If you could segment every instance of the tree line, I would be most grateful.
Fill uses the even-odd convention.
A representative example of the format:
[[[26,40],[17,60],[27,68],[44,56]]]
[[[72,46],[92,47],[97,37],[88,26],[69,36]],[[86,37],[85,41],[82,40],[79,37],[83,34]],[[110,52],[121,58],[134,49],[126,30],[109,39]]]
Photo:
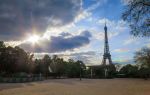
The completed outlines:
[[[12,47],[10,46],[6,47],[3,41],[0,41],[0,76],[7,77],[17,77],[17,75],[23,74],[24,76],[31,75],[41,75],[45,77],[52,76],[56,78],[59,77],[78,77],[80,76],[80,72],[85,70],[86,67],[85,66],[83,62],[78,60],[79,61],[75,61],[72,59],[67,60],[69,61],[64,61],[64,59],[63,58],[59,58],[57,55],[53,55],[51,58],[49,55],[45,55],[42,59],[33,59],[34,55],[28,52],[26,52],[21,48],[17,46],[16,47]]]
[[[53,55],[51,58],[49,55],[45,55],[42,59],[34,59],[34,55],[30,53],[26,52],[21,48],[17,46],[16,47],[12,47],[10,46],[6,47],[3,41],[0,41],[0,76],[5,77],[18,77],[22,76],[26,77],[35,76],[42,76],[48,78],[48,77],[59,78],[76,78],[80,77],[89,78],[104,78],[105,73],[104,71],[107,67],[108,71],[107,71],[110,78],[116,77],[133,78],[144,78],[146,79],[150,77],[150,48],[143,48],[139,51],[135,53],[134,60],[136,64],[129,64],[125,65],[118,70],[116,70],[118,64],[114,64],[110,66],[102,66],[104,65],[99,66],[86,68],[85,64],[81,61],[76,61],[72,59],[70,59],[67,61],[66,62],[63,58],[59,58],[57,55]],[[91,71],[92,68],[92,72]]]
[[[120,74],[120,77],[133,78],[142,78],[146,79],[150,77],[150,48],[146,47],[143,48],[135,53],[134,58],[135,64],[128,64],[124,66],[118,71],[117,70],[117,74]]]

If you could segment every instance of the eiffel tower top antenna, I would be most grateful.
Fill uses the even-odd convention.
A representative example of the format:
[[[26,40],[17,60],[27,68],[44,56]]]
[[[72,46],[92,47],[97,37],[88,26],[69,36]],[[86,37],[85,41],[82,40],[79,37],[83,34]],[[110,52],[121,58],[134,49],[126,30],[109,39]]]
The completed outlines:
[[[107,31],[106,20],[105,18],[105,23],[104,30]]]
[[[106,26],[106,18],[105,20],[105,28]]]

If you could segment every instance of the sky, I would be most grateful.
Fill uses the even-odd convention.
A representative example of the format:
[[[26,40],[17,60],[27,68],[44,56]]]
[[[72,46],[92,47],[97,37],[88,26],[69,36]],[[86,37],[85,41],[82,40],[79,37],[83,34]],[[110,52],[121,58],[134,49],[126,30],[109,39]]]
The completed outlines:
[[[50,55],[50,56],[55,54],[65,59],[65,60],[72,59],[77,60],[81,60],[87,65],[98,65],[102,63],[103,52],[104,48],[104,26],[106,20],[108,31],[109,43],[110,51],[112,58],[113,63],[122,63],[120,64],[134,63],[134,60],[133,60],[135,52],[139,50],[143,47],[150,47],[150,39],[147,38],[133,37],[130,33],[129,23],[122,20],[121,15],[124,11],[125,7],[129,0],[0,0],[0,40],[4,41],[7,46],[11,46],[13,47],[18,46],[24,49],[25,51],[33,53],[35,58],[42,58],[46,54]]]

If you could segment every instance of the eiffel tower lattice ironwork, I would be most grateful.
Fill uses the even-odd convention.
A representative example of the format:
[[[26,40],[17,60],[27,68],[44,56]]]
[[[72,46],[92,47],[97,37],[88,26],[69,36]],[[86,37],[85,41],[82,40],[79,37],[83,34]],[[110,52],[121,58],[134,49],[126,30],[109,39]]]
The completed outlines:
[[[111,65],[112,64],[111,55],[109,49],[108,37],[107,32],[107,27],[105,22],[104,32],[105,30],[105,36],[104,49],[104,53],[102,63],[102,65],[106,66],[107,65]],[[106,64],[106,62],[108,59],[109,64]]]
[[[110,76],[108,73],[110,70],[110,66],[114,65],[112,64],[111,55],[109,49],[108,37],[107,33],[107,29],[106,22],[105,23],[105,28],[104,26],[105,36],[104,47],[104,51],[102,63],[102,66],[104,66],[104,77],[106,78]]]

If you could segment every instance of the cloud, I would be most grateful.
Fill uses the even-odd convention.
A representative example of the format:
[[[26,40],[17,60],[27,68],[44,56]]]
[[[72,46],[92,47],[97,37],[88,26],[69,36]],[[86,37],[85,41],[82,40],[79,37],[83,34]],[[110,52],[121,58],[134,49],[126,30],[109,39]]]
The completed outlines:
[[[118,36],[119,34],[126,31],[127,29],[128,31],[127,23],[122,20],[114,21],[115,20],[110,20],[106,18],[101,18],[103,19],[99,19],[97,22],[98,26],[99,24],[100,29],[93,30],[93,37],[100,40],[104,40],[104,28],[105,22],[106,22],[108,30],[108,37],[111,38]],[[98,30],[100,31],[97,31]]]
[[[132,57],[128,56],[119,56],[113,60],[114,63],[127,64],[133,64],[134,63],[134,59]]]
[[[4,0],[0,1],[0,40],[20,40],[27,33],[32,34],[35,32],[39,34],[43,34],[49,26],[50,27],[55,27],[67,25],[75,20],[76,16],[78,16],[82,8],[82,1],[80,0],[12,0]]]
[[[52,36],[51,35],[50,40],[46,39],[39,40],[39,42],[33,45],[30,43],[25,43],[20,45],[20,47],[21,47],[28,51],[33,52],[46,52],[50,53],[59,52],[70,50],[72,50],[76,48],[79,48],[86,45],[90,43],[90,37],[92,36],[89,31],[85,31],[81,32],[81,33],[77,35],[73,35],[68,37],[65,37],[72,34],[70,34],[64,35],[63,33],[58,36]]]
[[[77,60],[75,61],[80,60],[82,61],[87,65],[92,63],[90,59],[95,56],[96,56],[96,51],[82,51],[78,52],[70,52],[70,54],[64,54],[60,55],[64,58],[71,59]]]
[[[134,64],[135,63],[133,59],[129,58],[131,59],[126,58],[122,58],[120,59],[112,61],[115,63],[124,64]]]
[[[81,11],[79,15],[76,17],[75,22],[75,23],[80,21],[81,20],[86,19],[92,15],[92,11],[96,9],[100,6],[106,3],[107,3],[108,0],[94,0],[96,1],[93,0],[94,4],[93,4],[87,8]]]
[[[124,41],[124,45],[128,45],[133,43],[137,41],[137,39],[129,38],[131,39],[128,39]]]
[[[97,65],[101,64],[102,61],[100,57],[98,56],[103,55],[96,51],[85,51],[87,50],[83,51],[78,51],[74,50],[76,51],[66,51],[54,53],[34,53],[36,59],[37,58],[43,58],[44,55],[47,54],[50,56],[57,55],[57,56],[62,58],[67,61],[69,59],[74,59],[75,61],[79,60],[83,61],[86,65]]]
[[[101,18],[103,19],[99,19],[98,22],[99,25],[103,25],[103,27],[106,21],[107,26],[110,27],[111,31],[114,31],[115,29],[115,32],[122,32],[127,29],[129,28],[127,27],[128,25],[125,21],[121,20],[116,21],[114,20],[110,20],[106,18]]]
[[[123,45],[124,45],[137,44],[137,45],[141,43],[140,40],[140,38],[132,37],[130,37],[126,40],[124,40]],[[142,39],[141,38],[141,40],[142,40]]]
[[[125,48],[119,48],[121,49],[117,49],[113,50],[113,52],[122,53],[131,51],[129,49]]]
[[[10,46],[14,47],[19,45],[23,43],[22,41],[11,41],[7,42],[8,41],[4,42],[6,46]]]
[[[150,44],[147,44],[146,47],[150,48]]]

